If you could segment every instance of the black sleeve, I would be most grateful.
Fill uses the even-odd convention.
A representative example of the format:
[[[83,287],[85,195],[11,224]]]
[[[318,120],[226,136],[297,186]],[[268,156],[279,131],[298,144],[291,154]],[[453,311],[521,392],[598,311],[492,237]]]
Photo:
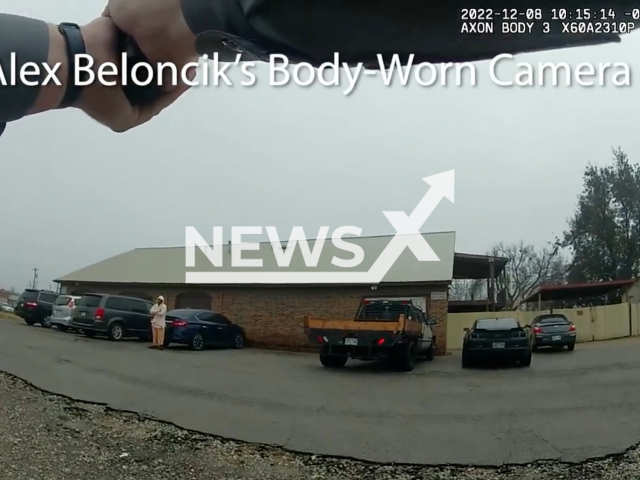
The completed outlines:
[[[49,42],[49,33],[48,26],[45,22],[24,17],[6,14],[0,14],[0,124],[22,118],[34,105],[39,92],[39,86],[29,86],[21,82],[20,75],[16,72],[15,81],[12,81],[12,64],[15,63],[15,69],[19,72],[21,67],[28,62],[33,62],[40,66],[48,60]],[[39,80],[33,76],[29,77],[30,81],[43,82],[45,73],[41,67],[43,77]],[[5,128],[0,125],[0,133]]]

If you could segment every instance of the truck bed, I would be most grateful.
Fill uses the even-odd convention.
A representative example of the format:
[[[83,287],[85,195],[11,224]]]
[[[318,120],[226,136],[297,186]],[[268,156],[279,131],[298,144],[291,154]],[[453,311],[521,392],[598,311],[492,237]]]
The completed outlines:
[[[304,316],[304,327],[309,332],[315,330],[325,330],[344,331],[345,333],[354,332],[363,332],[367,331],[376,332],[401,332],[414,333],[420,335],[422,332],[422,323],[415,321],[406,319],[405,315],[400,315],[398,321],[376,320],[335,320],[315,318],[308,316]]]

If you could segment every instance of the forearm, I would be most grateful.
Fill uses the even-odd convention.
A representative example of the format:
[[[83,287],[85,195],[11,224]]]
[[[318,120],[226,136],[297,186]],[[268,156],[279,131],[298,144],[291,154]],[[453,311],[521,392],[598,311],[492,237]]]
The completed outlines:
[[[0,63],[2,74],[0,78],[0,123],[19,119],[25,116],[56,108],[62,100],[67,82],[67,58],[64,39],[55,26],[39,20],[7,14],[0,14]],[[27,63],[33,63],[38,67],[39,75],[29,74],[24,80],[35,85],[27,85],[19,74]],[[47,64],[52,67],[57,64],[61,64],[56,71],[56,76],[62,86],[50,80],[46,85],[42,85],[49,73],[42,64]],[[28,67],[25,72],[30,73],[36,71],[34,67]]]

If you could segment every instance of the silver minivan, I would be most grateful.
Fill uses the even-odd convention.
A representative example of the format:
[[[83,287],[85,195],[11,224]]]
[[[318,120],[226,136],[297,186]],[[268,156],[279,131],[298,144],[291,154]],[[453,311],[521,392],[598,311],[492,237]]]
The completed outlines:
[[[56,326],[60,331],[65,331],[71,328],[71,320],[73,312],[81,296],[64,295],[60,295],[55,302],[52,308],[52,313],[49,319],[51,325]]]

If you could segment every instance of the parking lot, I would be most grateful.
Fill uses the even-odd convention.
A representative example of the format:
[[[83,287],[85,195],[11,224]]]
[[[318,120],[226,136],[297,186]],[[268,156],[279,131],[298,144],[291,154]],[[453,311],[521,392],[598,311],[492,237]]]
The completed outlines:
[[[389,371],[377,364],[352,362],[341,372],[322,369],[315,355],[271,352],[256,350],[227,350],[196,352],[180,349],[153,351],[140,341],[112,342],[28,326],[15,321],[1,320],[0,327],[0,370],[19,376],[45,390],[123,410],[139,412],[187,428],[230,438],[282,446],[290,450],[351,457],[379,462],[496,465],[550,459],[573,461],[622,452],[640,438],[640,340],[632,339],[581,345],[573,352],[542,352],[535,355],[531,368],[487,368],[462,370],[457,353],[418,365],[410,374]]]

